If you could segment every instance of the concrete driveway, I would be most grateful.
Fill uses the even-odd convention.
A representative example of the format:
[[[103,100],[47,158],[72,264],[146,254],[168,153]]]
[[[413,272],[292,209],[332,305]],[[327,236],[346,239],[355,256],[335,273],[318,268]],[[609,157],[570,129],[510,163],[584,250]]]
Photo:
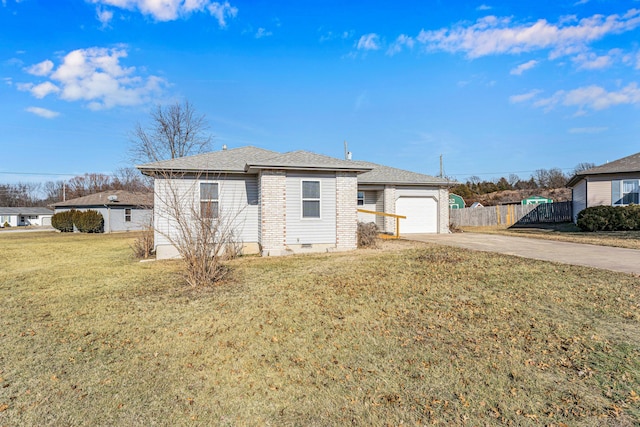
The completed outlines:
[[[473,233],[453,233],[451,234],[414,234],[402,235],[405,239],[465,248],[475,250],[499,253],[547,261],[598,268],[627,273],[640,274],[640,250],[564,242],[531,238]]]

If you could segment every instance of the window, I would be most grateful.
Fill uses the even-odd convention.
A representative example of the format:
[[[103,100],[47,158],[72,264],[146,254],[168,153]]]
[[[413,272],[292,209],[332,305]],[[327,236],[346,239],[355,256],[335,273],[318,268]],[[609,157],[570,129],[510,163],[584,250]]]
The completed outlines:
[[[302,218],[320,218],[320,181],[302,181]]]
[[[125,208],[124,215],[125,213],[125,222],[131,222],[132,210],[131,208]]]
[[[358,191],[357,194],[357,206],[364,206],[365,200],[365,195],[363,191]]]
[[[621,206],[623,205],[636,204],[640,204],[640,180],[614,180],[612,183],[612,204]]]
[[[200,211],[203,218],[218,218],[219,199],[218,190],[218,183],[200,183]]]

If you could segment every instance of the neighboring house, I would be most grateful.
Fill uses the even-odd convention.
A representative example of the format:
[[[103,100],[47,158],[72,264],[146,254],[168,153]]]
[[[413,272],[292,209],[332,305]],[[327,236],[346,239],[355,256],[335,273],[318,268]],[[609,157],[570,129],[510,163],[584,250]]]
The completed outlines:
[[[640,152],[636,154],[583,171],[577,174],[570,179],[567,185],[572,191],[572,207],[574,223],[577,219],[578,213],[588,207],[604,205],[611,206],[623,206],[631,204],[640,204]]]
[[[114,232],[142,230],[146,226],[151,224],[153,212],[153,193],[141,193],[122,190],[115,190],[97,193],[53,204],[56,213],[73,209],[83,211],[90,210],[94,210],[102,214],[104,221],[104,233]]]
[[[54,212],[51,209],[43,207],[0,207],[0,227],[4,227],[5,222],[11,227],[22,226],[51,226],[51,218]]]
[[[171,219],[166,201],[170,194],[178,193],[183,201],[212,206],[215,213],[232,219],[238,243],[242,243],[244,253],[260,253],[267,257],[297,252],[351,250],[357,247],[357,221],[376,221],[383,231],[392,232],[395,228],[394,219],[367,214],[358,214],[357,208],[408,216],[401,223],[401,233],[448,233],[448,184],[446,180],[366,162],[338,159],[305,151],[281,153],[254,147],[242,147],[136,166],[142,173],[154,177],[155,195],[154,206],[156,255],[160,259],[178,256],[167,235],[175,235],[176,222]]]

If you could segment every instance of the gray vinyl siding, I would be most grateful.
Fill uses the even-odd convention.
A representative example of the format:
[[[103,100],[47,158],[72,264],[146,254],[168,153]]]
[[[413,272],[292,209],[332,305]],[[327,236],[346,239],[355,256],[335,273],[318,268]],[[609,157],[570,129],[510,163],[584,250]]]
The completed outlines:
[[[603,177],[589,177],[587,184],[587,207],[604,205],[608,206],[612,204],[611,195],[611,180],[616,178],[607,177],[601,176]]]
[[[287,199],[286,210],[286,245],[310,244],[336,244],[336,181],[335,174],[317,173],[302,174],[298,173],[287,173],[286,180],[286,195]],[[320,204],[320,219],[302,218],[302,202],[301,185],[302,180],[320,180],[321,199]]]
[[[378,208],[378,192],[373,190],[364,190],[364,205],[358,207],[358,208],[371,211],[382,212]],[[373,222],[377,223],[380,216],[377,215],[359,212],[358,215],[358,221],[367,223],[369,222]]]
[[[180,199],[178,203],[181,207],[181,214],[186,215],[187,221],[192,211],[199,212],[200,199],[199,186],[201,182],[219,183],[219,205],[220,219],[232,222],[237,242],[248,243],[258,242],[258,217],[259,213],[257,176],[227,176],[210,179],[195,179],[194,177],[177,179],[155,179],[154,188],[154,202],[156,214],[155,220],[156,234],[155,232],[156,246],[169,244],[168,235],[177,236],[175,232],[175,221],[171,212],[171,205],[177,203],[171,201],[171,194],[180,194]]]
[[[580,211],[584,210],[587,206],[587,181],[583,179],[572,189],[572,207],[573,217],[574,223],[577,219],[577,216]]]
[[[117,206],[108,208],[104,206],[83,206],[81,207],[62,207],[54,209],[56,213],[64,211],[68,211],[74,209],[80,211],[94,210],[101,214],[104,220],[104,233],[115,232],[121,232],[142,230],[144,226],[149,224],[154,212],[150,209],[144,209],[131,206]],[[125,222],[125,209],[131,209],[132,222]]]

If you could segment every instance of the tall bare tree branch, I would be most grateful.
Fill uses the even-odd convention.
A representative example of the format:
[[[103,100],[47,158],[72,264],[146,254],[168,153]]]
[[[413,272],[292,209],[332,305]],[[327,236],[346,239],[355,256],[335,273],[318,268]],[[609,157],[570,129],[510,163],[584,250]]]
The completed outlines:
[[[177,102],[167,106],[158,105],[155,110],[151,112],[150,123],[146,127],[139,123],[136,126],[130,137],[132,144],[130,154],[133,161],[146,163],[172,159],[205,152],[210,150],[212,138],[208,133],[209,126],[204,115],[199,115],[188,100],[181,103]]]

